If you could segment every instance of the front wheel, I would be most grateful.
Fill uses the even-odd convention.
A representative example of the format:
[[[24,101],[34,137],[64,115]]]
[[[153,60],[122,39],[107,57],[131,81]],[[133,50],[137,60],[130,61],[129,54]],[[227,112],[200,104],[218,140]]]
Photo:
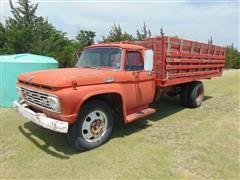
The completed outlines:
[[[67,135],[69,143],[79,150],[83,150],[92,149],[105,143],[108,139],[112,130],[113,124],[113,115],[111,107],[109,107],[109,105],[104,102],[100,100],[93,100],[89,102],[83,106],[81,110],[76,123],[70,126],[69,130]]]

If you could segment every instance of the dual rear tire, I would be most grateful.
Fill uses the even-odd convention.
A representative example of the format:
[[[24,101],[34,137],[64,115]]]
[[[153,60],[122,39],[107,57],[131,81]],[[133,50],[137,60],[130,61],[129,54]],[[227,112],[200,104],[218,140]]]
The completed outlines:
[[[204,98],[204,87],[202,82],[198,81],[194,81],[194,82],[182,84],[181,86],[180,101],[181,105],[186,106],[184,107],[195,108],[200,107]]]

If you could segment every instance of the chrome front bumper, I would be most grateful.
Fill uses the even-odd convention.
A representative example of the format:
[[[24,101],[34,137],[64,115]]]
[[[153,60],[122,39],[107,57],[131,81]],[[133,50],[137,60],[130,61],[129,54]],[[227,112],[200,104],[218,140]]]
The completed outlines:
[[[49,118],[43,113],[36,113],[28,108],[27,105],[28,104],[22,103],[24,104],[20,104],[16,101],[14,101],[13,104],[13,108],[23,116],[29,120],[37,124],[38,125],[51,130],[62,133],[67,133],[68,131],[68,123],[66,122],[55,119]]]

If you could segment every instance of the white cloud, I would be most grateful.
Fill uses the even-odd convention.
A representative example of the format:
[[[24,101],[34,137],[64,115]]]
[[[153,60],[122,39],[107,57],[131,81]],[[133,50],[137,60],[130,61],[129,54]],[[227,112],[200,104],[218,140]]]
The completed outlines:
[[[100,2],[94,1],[90,2],[84,1],[53,1],[38,1],[39,3],[38,14],[46,18],[59,29],[68,33],[70,37],[74,37],[79,29],[89,29],[97,32],[97,38],[99,39],[104,35],[105,35],[113,23],[119,23],[125,31],[135,34],[136,30],[140,28],[145,20],[154,35],[159,34],[159,30],[162,25],[168,35],[178,35],[181,37],[206,42],[208,38],[212,35],[215,43],[223,45],[230,44],[232,41],[239,49],[239,5],[238,1],[216,1],[213,3],[210,1],[203,1],[202,3],[194,1],[176,1],[169,2],[165,1],[161,2],[152,1],[136,2],[138,1],[124,2],[117,1],[105,2],[107,1]],[[3,3],[3,14],[6,18],[10,14],[9,11],[8,3]]]

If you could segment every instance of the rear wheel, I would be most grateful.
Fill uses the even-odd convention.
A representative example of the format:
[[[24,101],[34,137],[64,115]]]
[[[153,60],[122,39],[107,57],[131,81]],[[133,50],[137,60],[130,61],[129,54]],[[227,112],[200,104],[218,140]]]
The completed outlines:
[[[189,106],[188,103],[188,93],[190,85],[189,83],[184,83],[186,84],[182,84],[181,87],[180,100],[180,104],[183,106],[188,107]]]
[[[92,149],[105,143],[108,139],[112,130],[113,124],[113,115],[111,107],[110,107],[104,102],[100,100],[93,100],[84,105],[84,106],[81,110],[76,123],[70,126],[67,137],[70,144],[73,145],[76,149],[83,150]]]
[[[200,107],[204,98],[204,87],[202,82],[198,81],[193,81],[195,82],[192,82],[189,88],[188,95],[188,105],[191,109],[192,108]]]
[[[180,101],[181,105],[185,106],[186,107],[193,108],[200,107],[202,102],[204,98],[204,87],[202,83],[203,82],[197,81],[192,81],[194,82],[182,84],[181,86]]]

